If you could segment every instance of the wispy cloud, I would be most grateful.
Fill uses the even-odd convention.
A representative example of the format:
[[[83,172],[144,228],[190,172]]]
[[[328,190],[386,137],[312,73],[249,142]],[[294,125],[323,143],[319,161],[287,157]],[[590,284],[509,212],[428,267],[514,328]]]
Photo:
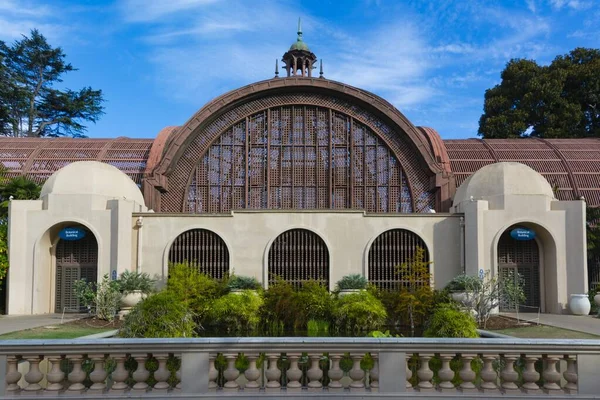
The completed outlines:
[[[126,20],[134,22],[150,22],[165,18],[181,12],[189,12],[224,0],[169,0],[159,1],[137,0],[124,0],[121,4],[121,10]]]
[[[549,0],[550,3],[555,9],[568,8],[575,10],[583,10],[588,9],[592,7],[594,2],[587,0]]]

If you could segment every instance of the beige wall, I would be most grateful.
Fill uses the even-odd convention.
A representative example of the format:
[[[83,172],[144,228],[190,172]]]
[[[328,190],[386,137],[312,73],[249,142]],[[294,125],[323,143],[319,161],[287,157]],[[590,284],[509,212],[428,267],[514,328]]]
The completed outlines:
[[[301,228],[313,231],[323,239],[330,253],[330,284],[332,289],[337,281],[347,274],[367,274],[367,262],[368,250],[373,240],[380,234],[390,229],[402,228],[413,231],[425,241],[433,262],[434,279],[436,287],[441,287],[460,271],[459,215],[426,214],[402,215],[366,215],[362,212],[343,211],[337,212],[238,211],[226,216],[188,215],[175,216],[146,213],[133,215],[132,225],[140,215],[143,219],[142,270],[163,280],[167,275],[168,252],[172,243],[179,234],[191,229],[201,228],[210,230],[222,237],[230,251],[230,268],[238,275],[254,276],[261,282],[267,281],[267,257],[270,246],[277,236],[290,229]]]

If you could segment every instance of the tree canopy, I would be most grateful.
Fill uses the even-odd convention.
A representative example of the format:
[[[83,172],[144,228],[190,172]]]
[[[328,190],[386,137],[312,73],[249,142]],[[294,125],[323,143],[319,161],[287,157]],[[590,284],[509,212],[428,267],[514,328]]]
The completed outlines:
[[[511,138],[531,136],[545,138],[600,137],[600,49],[577,48],[565,55],[556,57],[549,66],[538,65],[534,60],[516,59],[509,61],[501,74],[501,83],[485,92],[484,112],[479,121],[479,135],[485,138]]]
[[[66,56],[60,47],[53,48],[39,31],[33,29],[29,37],[25,36],[9,46],[0,40],[0,134],[15,137],[28,136],[32,137],[51,136],[84,136],[86,129],[85,122],[96,122],[103,114],[103,99],[101,90],[95,90],[89,87],[85,87],[79,90],[61,89],[57,87],[66,73],[77,70],[66,61]]]

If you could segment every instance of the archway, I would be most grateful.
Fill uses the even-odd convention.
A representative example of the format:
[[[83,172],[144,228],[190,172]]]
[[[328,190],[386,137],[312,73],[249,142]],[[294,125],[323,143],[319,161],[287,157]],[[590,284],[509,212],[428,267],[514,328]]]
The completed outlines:
[[[276,238],[269,249],[268,258],[268,282],[270,286],[275,283],[277,279],[281,279],[297,287],[301,286],[302,282],[309,280],[316,280],[326,287],[329,287],[329,252],[325,243],[321,237],[312,231],[305,229],[293,229],[282,233]]]
[[[74,290],[74,285],[77,280],[85,280],[89,282],[97,282],[98,276],[98,246],[97,239],[91,231],[82,225],[73,225],[62,229],[59,233],[59,239],[56,245],[55,254],[56,265],[55,272],[55,312],[59,313],[66,312],[78,312],[82,311],[82,306],[76,296]]]
[[[203,229],[193,229],[181,233],[173,242],[169,250],[168,260],[169,264],[187,263],[196,268],[201,272],[216,279],[221,279],[229,274],[230,264],[229,251],[223,239],[217,234],[209,230]]]
[[[521,311],[536,312],[542,307],[541,292],[541,263],[540,250],[537,241],[534,236],[534,231],[521,226],[513,225],[503,232],[498,243],[498,276],[501,283],[505,280],[510,279],[515,280],[520,276],[524,286],[525,300],[519,307]],[[514,311],[514,305],[509,304],[505,301],[501,301],[500,306],[500,311]]]
[[[369,249],[368,258],[368,281],[380,289],[389,290],[399,290],[405,283],[401,275],[397,273],[396,267],[414,259],[419,249],[423,249],[424,253],[423,261],[430,262],[429,253],[426,245],[422,238],[417,234],[411,231],[404,229],[393,229],[382,233],[376,238]]]

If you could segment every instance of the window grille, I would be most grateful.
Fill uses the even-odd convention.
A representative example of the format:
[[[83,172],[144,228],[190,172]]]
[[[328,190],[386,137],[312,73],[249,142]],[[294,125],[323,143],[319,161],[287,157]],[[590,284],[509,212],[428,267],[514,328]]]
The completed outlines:
[[[408,284],[398,272],[398,267],[405,263],[412,261],[415,257],[419,248],[424,249],[424,256],[423,261],[427,262],[430,261],[428,252],[425,244],[421,237],[413,232],[403,229],[394,229],[385,232],[378,236],[374,241],[369,250],[368,257],[368,281],[380,289],[387,290],[398,290]],[[425,282],[422,284],[429,284],[429,282]]]
[[[196,268],[201,272],[217,279],[221,279],[229,273],[229,252],[225,243],[220,236],[211,231],[203,229],[193,229],[182,233],[174,241],[169,251],[169,264],[187,263]]]
[[[325,242],[316,234],[308,230],[302,229],[294,229],[285,232],[278,236],[273,243],[269,251],[268,258],[268,277],[269,285],[274,284],[278,278],[290,283],[296,287],[300,287],[304,281],[311,280],[316,280],[328,288],[329,282],[329,253]]]
[[[60,313],[64,310],[67,312],[77,312],[82,311],[82,306],[79,302],[74,292],[74,281],[84,279],[89,282],[96,282],[98,278],[97,274],[98,248],[96,238],[91,232],[86,230],[86,235],[80,240],[71,241],[59,240],[56,251],[55,312]]]

